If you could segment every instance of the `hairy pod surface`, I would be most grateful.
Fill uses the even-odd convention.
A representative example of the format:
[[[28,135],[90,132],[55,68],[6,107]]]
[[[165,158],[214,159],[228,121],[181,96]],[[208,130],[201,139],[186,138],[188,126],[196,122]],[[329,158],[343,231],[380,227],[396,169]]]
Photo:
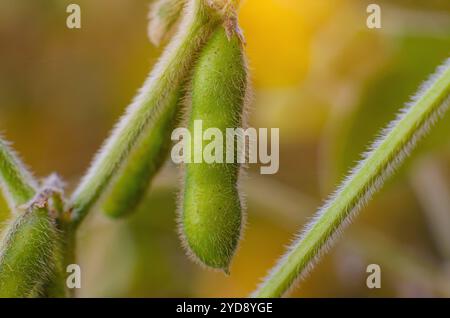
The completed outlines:
[[[171,144],[171,134],[177,122],[177,115],[183,94],[182,89],[173,93],[166,108],[156,115],[151,126],[130,155],[129,159],[120,170],[118,174],[113,181],[103,206],[103,210],[106,215],[115,218],[123,217],[133,212],[144,196],[150,186],[151,180],[163,165],[168,155]]]
[[[307,274],[335,242],[345,227],[347,227],[358,213],[362,209],[412,152],[420,140],[427,134],[434,124],[444,116],[450,107],[450,59],[447,59],[425,83],[420,87],[418,92],[390,124],[386,127],[364,155],[362,160],[353,168],[338,188],[318,211],[309,224],[298,234],[296,239],[288,248],[287,252],[270,272],[266,279],[252,296],[261,298],[280,297],[289,292],[296,283]]]
[[[187,248],[194,258],[206,266],[228,272],[229,266],[238,244],[243,224],[243,214],[238,185],[240,170],[240,163],[208,163],[204,162],[200,163],[187,163],[185,169],[182,209],[180,224],[180,231]],[[241,42],[238,36],[234,33],[229,40],[226,31],[221,26],[212,36],[200,56],[193,75],[192,84],[192,107],[190,116],[188,120],[188,128],[192,136],[195,121],[201,120],[203,125],[203,131],[209,128],[217,128],[226,137],[226,128],[236,128],[242,126],[242,117],[247,88],[247,74],[246,63]],[[202,151],[209,142],[204,140],[201,148],[192,141],[190,156],[193,162],[196,155],[202,155]],[[226,149],[224,137],[223,154],[225,155]],[[234,146],[235,157],[237,159],[237,150]]]
[[[59,237],[54,221],[49,215],[48,210],[44,208],[30,208],[23,214],[18,217],[9,227],[2,243],[2,248],[0,252],[0,297],[5,298],[13,298],[34,297],[39,295],[43,286],[52,274],[55,266],[55,252],[58,247]]]

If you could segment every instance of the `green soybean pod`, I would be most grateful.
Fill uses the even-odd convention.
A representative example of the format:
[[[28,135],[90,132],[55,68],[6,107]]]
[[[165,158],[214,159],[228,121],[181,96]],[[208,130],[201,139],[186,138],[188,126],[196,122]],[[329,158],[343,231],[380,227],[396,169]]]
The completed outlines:
[[[10,224],[2,243],[0,253],[0,298],[14,298],[35,297],[39,295],[44,285],[51,276],[55,268],[55,256],[60,238],[54,221],[50,216],[48,210],[44,208],[30,208],[18,217],[14,222]]]
[[[219,27],[212,36],[200,55],[193,74],[191,98],[192,106],[191,112],[188,122],[188,131],[194,136],[196,123],[201,120],[203,131],[212,128],[219,129],[223,138],[223,163],[194,162],[196,156],[202,155],[202,150],[211,142],[203,141],[199,144],[191,141],[190,163],[185,164],[183,196],[180,219],[180,230],[184,244],[193,257],[202,264],[215,269],[220,269],[228,274],[230,264],[238,245],[243,225],[243,207],[238,186],[241,165],[235,161],[226,164],[226,147],[225,143],[227,128],[237,128],[242,126],[244,105],[248,86],[246,62],[241,41],[237,33],[227,34],[224,28]],[[232,145],[231,150],[237,159],[237,148]]]
[[[120,168],[117,175],[111,184],[105,198],[103,205],[103,212],[107,215],[114,218],[118,218],[126,216],[135,211],[137,206],[141,201],[150,186],[151,180],[159,170],[164,163],[170,150],[171,142],[171,134],[178,121],[178,111],[182,103],[183,89],[180,88],[177,92],[171,95],[167,106],[152,119],[152,123],[143,136],[138,142],[138,146],[132,151],[128,160]]]

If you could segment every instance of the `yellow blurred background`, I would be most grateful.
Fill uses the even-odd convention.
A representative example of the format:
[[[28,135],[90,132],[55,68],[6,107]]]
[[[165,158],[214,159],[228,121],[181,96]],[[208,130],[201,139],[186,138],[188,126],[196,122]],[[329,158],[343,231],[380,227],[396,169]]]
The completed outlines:
[[[366,7],[371,1],[344,0],[243,0],[239,20],[246,37],[255,95],[249,114],[251,127],[280,127],[281,155],[280,172],[273,176],[259,176],[257,167],[251,167],[243,186],[247,194],[248,216],[247,229],[229,276],[201,269],[186,258],[176,233],[177,168],[170,164],[161,172],[147,198],[135,215],[125,221],[111,221],[97,212],[90,216],[80,233],[78,249],[82,271],[82,287],[78,296],[169,297],[245,297],[254,289],[296,233],[359,158],[360,154],[435,68],[450,55],[450,2],[445,0],[406,0],[376,1],[382,8],[382,29],[368,29]],[[69,193],[88,166],[92,157],[143,81],[163,49],[151,46],[146,36],[148,0],[1,0],[0,5],[0,130],[38,176],[43,177],[55,171],[66,179]],[[355,297],[450,296],[450,226],[450,187],[450,118],[448,114],[398,173],[374,199],[331,251],[292,295],[305,297]],[[82,27],[79,31],[65,28],[66,8],[70,2],[81,5]],[[366,287],[366,265],[378,263],[382,270],[382,289],[371,290]]]

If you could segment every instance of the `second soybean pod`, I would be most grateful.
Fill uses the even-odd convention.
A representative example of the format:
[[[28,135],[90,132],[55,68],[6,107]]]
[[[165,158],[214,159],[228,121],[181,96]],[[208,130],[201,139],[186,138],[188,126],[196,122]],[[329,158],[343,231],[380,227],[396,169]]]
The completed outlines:
[[[237,128],[242,126],[244,107],[248,86],[246,62],[241,41],[236,32],[228,33],[221,26],[212,36],[200,55],[193,75],[191,95],[192,105],[191,113],[188,121],[188,128],[193,136],[196,123],[201,122],[204,131],[209,128],[217,128],[223,135],[223,163],[208,163],[203,160],[201,163],[194,163],[194,157],[202,154],[202,149],[210,142],[204,141],[200,148],[195,142],[191,146],[191,163],[186,164],[185,171],[181,221],[181,232],[186,246],[193,256],[206,266],[223,270],[228,273],[230,263],[237,247],[243,225],[243,211],[238,185],[241,166],[237,161],[226,163],[226,151],[225,138],[228,128]],[[237,149],[233,146],[234,158],[237,159]]]
[[[178,111],[182,103],[183,89],[181,88],[173,93],[166,107],[152,119],[152,123],[143,136],[138,142],[138,146],[134,149],[129,158],[120,169],[118,175],[112,182],[107,192],[105,201],[103,204],[103,210],[108,216],[116,218],[122,217],[127,215],[134,211],[144,196],[150,185],[152,179],[164,163],[169,151],[171,144],[170,136],[177,123]]]

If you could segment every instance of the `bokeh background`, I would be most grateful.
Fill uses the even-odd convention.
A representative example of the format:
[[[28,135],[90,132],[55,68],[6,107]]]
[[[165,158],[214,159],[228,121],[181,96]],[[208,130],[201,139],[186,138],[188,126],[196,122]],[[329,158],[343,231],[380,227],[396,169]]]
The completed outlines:
[[[423,81],[450,53],[450,2],[446,0],[406,0],[374,1],[382,7],[382,29],[366,28],[366,0],[244,0],[240,14],[240,21],[248,42],[247,51],[251,65],[255,96],[249,115],[250,124],[255,127],[279,127],[281,132],[281,161],[279,174],[272,176],[259,176],[257,167],[251,167],[243,186],[247,194],[248,225],[229,277],[202,269],[188,260],[181,247],[176,231],[177,168],[170,164],[160,173],[145,201],[130,219],[114,222],[98,213],[92,214],[83,227],[79,237],[79,251],[83,285],[78,296],[171,297],[246,297],[283,252],[286,245],[343,177],[378,131],[390,121]],[[163,49],[151,46],[146,36],[148,0],[1,0],[0,5],[0,131],[41,178],[55,171],[66,179],[68,193],[76,185],[102,141],[144,80]],[[398,173],[362,212],[342,238],[292,296],[394,297],[415,296],[450,296],[450,119],[448,114]],[[66,8],[69,3],[78,3],[82,10],[82,30],[70,30],[65,27]],[[382,289],[370,290],[366,287],[366,265],[378,263],[382,270]],[[2,205],[0,214],[7,215]]]

